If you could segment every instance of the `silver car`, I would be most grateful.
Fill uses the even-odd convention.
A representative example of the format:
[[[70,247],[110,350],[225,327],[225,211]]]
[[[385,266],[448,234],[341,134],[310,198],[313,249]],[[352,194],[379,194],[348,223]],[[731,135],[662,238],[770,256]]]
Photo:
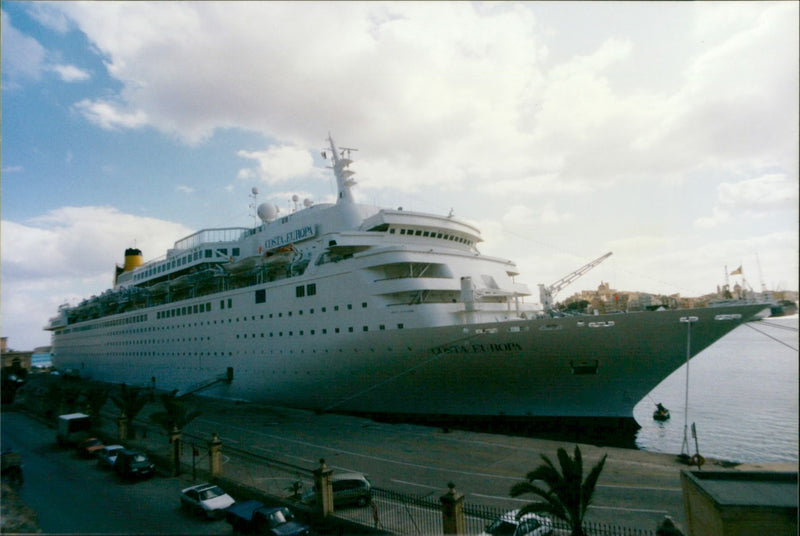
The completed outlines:
[[[98,451],[97,457],[98,459],[98,466],[109,469],[113,468],[118,453],[125,448],[121,445],[107,445]]]
[[[553,533],[552,522],[547,518],[532,513],[521,516],[518,520],[517,515],[520,510],[513,510],[505,513],[489,525],[481,536],[548,536]]]
[[[234,499],[219,487],[212,484],[205,483],[183,489],[180,496],[181,508],[186,509],[194,513],[200,514],[209,519],[216,519],[224,517],[226,513],[226,509],[234,503]]]

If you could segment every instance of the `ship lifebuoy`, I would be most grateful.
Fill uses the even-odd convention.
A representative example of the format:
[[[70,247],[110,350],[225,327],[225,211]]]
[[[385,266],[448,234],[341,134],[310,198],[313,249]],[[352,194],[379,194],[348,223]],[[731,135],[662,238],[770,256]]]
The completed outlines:
[[[693,455],[690,460],[690,465],[694,465],[698,467],[702,466],[705,462],[705,460],[703,456],[702,457],[699,453],[694,455]]]

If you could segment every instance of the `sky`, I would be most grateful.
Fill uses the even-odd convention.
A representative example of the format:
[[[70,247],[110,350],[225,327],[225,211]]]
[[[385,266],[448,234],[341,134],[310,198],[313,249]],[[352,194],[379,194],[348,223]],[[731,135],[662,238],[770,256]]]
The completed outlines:
[[[329,131],[340,146],[353,147],[357,200],[386,207],[454,215],[482,229],[482,253],[514,260],[534,293],[538,283],[550,284],[610,250],[614,255],[557,295],[557,300],[605,282],[620,290],[696,296],[714,292],[738,266],[753,289],[798,290],[798,72],[798,2],[184,2],[3,2],[2,7],[2,185],[0,239],[0,330],[14,350],[50,344],[43,327],[61,303],[74,303],[108,288],[126,247],[139,247],[147,260],[161,257],[176,240],[203,228],[254,225],[251,188],[258,187],[258,203],[269,202],[291,212],[293,194],[322,203],[334,200],[335,182],[320,154]]]

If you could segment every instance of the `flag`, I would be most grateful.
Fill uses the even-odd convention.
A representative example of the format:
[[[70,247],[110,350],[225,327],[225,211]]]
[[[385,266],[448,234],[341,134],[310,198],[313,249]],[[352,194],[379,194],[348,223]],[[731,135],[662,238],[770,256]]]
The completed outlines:
[[[732,272],[731,273],[730,275],[741,275],[742,273],[742,265]]]

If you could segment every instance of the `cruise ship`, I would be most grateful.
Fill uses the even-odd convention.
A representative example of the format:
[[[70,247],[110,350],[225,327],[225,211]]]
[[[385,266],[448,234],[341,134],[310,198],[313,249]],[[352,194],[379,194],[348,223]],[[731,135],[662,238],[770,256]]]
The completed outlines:
[[[476,226],[455,217],[366,205],[355,202],[351,149],[338,147],[330,136],[322,157],[329,159],[338,187],[336,203],[315,204],[307,200],[285,216],[267,202],[256,207],[261,223],[253,227],[203,229],[177,241],[166,255],[145,263],[139,249],[126,249],[124,266],[118,266],[113,288],[73,306],[63,305],[44,329],[52,331],[52,360],[56,366],[98,381],[121,383],[319,411],[369,414],[491,419],[596,419],[633,423],[633,406],[676,368],[738,326],[765,313],[766,304],[729,304],[717,307],[569,316],[553,310],[551,287],[540,286],[538,302],[529,287],[519,281],[515,262],[482,254],[477,247],[482,238]]]

